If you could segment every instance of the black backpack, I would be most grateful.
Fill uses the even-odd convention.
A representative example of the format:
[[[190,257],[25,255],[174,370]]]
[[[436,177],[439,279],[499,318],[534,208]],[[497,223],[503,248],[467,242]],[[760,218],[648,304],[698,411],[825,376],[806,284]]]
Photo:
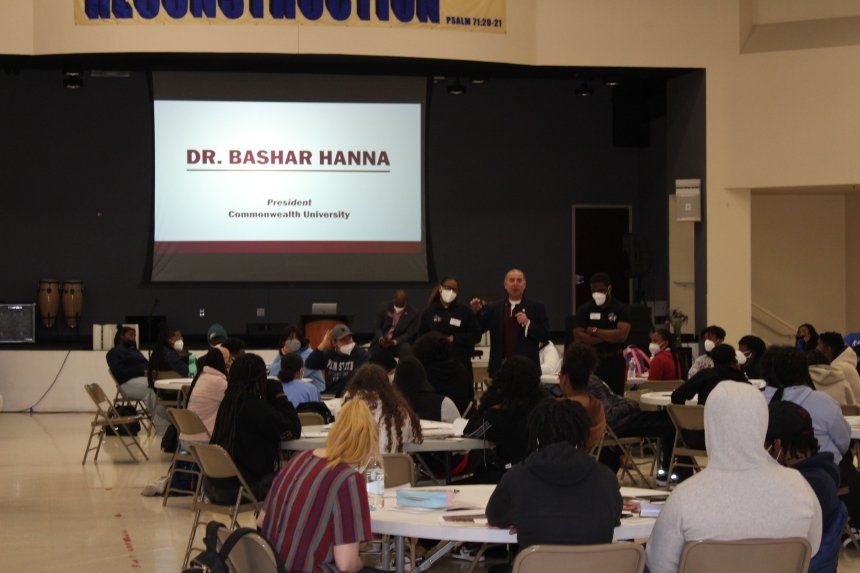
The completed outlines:
[[[107,426],[105,428],[105,433],[108,435],[119,435],[123,436],[128,435],[135,436],[141,431],[141,424],[136,420],[135,422],[127,423],[123,425]],[[128,405],[119,405],[115,407],[117,415],[121,417],[136,416],[137,412],[134,406]]]
[[[256,536],[261,543],[270,549],[275,559],[274,568],[279,573],[285,573],[285,569],[277,552],[266,538],[255,529],[244,527],[233,530],[219,548],[218,529],[227,527],[220,522],[212,521],[207,524],[204,541],[206,549],[191,560],[189,568],[185,569],[182,573],[230,573],[232,570],[230,566],[230,553],[239,541],[246,536]],[[266,573],[259,569],[255,570]]]

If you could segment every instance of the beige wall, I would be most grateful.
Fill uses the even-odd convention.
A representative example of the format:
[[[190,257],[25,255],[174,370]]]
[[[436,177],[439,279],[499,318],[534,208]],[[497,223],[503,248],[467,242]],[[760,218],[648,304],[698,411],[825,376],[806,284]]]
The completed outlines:
[[[750,306],[752,302],[750,188],[859,183],[860,121],[856,94],[860,92],[860,46],[740,54],[741,47],[756,23],[790,20],[774,1],[750,0],[709,2],[682,0],[508,0],[508,34],[306,26],[74,26],[70,0],[36,0],[35,27],[30,14],[31,0],[7,0],[0,4],[0,53],[52,53],[157,51],[357,54],[459,59],[545,65],[688,67],[707,69],[707,173],[702,175],[706,196],[708,281],[697,287],[707,289],[708,321],[721,323],[733,336],[751,331]],[[824,2],[820,11],[803,2],[803,18],[851,16],[839,2]],[[856,285],[860,280],[853,266],[848,278]],[[860,311],[849,304],[848,310],[855,321]]]
[[[842,195],[804,195],[754,194],[752,200],[752,281],[753,315],[756,319],[753,323],[753,333],[770,342],[790,343],[797,325],[806,322],[813,324],[820,331],[834,330],[845,333],[846,319],[846,197]],[[788,335],[782,339],[778,334]]]
[[[34,23],[34,4],[32,0],[5,0],[0,7],[0,54],[31,55],[35,53],[33,37]]]
[[[860,235],[858,235],[858,223],[860,223],[860,190],[855,189],[846,196],[846,209],[845,213],[846,229],[846,332],[860,332]]]

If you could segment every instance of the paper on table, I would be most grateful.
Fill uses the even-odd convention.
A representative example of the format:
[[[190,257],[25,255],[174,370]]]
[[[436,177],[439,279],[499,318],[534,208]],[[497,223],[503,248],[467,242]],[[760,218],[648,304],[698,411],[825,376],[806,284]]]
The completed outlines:
[[[446,514],[439,516],[440,522],[444,524],[451,525],[488,525],[488,521],[484,513],[480,512],[481,513],[466,513]]]
[[[458,437],[462,437],[465,428],[468,422],[468,420],[464,418],[456,418],[452,424],[453,435]]]

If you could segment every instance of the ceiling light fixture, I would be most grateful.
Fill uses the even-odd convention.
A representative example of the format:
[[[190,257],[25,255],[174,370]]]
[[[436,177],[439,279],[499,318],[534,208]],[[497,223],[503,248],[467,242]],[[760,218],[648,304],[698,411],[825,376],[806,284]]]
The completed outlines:
[[[67,89],[79,89],[83,87],[82,71],[75,69],[64,70],[63,87]]]
[[[451,95],[462,95],[466,93],[466,86],[460,82],[459,78],[456,78],[453,83],[448,86],[448,93]]]
[[[594,92],[587,82],[583,81],[575,90],[575,95],[579,97],[588,97],[593,96]]]

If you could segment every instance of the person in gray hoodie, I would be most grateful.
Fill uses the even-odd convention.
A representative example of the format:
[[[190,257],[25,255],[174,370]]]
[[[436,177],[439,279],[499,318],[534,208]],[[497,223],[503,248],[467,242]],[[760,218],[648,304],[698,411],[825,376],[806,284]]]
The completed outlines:
[[[687,542],[697,540],[738,540],[742,539],[802,537],[808,540],[814,554],[819,550],[822,532],[822,511],[817,497],[803,476],[793,469],[782,467],[769,455],[764,446],[768,422],[768,404],[760,391],[749,384],[719,384],[711,393],[704,409],[705,435],[709,460],[706,468],[682,483],[672,492],[655,524],[646,549],[648,567],[651,573],[677,573],[682,549]]]
[[[612,541],[614,529],[620,522],[622,499],[616,476],[607,468],[590,457],[583,449],[589,430],[590,422],[584,409],[579,403],[568,400],[548,400],[537,405],[528,419],[530,454],[523,462],[516,465],[505,474],[489,500],[486,510],[487,521],[494,526],[516,529],[520,549],[536,544],[560,544],[571,545],[608,543]]]

